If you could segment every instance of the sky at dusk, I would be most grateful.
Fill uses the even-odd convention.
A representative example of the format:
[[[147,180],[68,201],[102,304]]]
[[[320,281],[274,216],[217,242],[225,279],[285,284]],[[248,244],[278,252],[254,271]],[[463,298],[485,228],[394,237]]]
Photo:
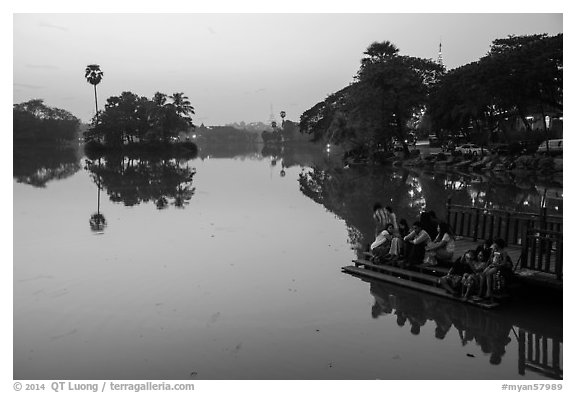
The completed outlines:
[[[364,51],[372,42],[389,40],[400,49],[400,54],[437,60],[440,41],[444,63],[448,70],[477,60],[488,52],[494,39],[515,35],[547,33],[553,35],[563,32],[563,17],[561,13],[503,14],[474,13],[462,14],[385,14],[381,13],[299,14],[37,14],[15,13],[13,17],[13,103],[19,103],[35,98],[44,99],[47,105],[66,109],[86,122],[95,114],[93,89],[84,78],[84,70],[87,64],[99,64],[105,75],[98,89],[99,106],[102,110],[106,98],[127,91],[150,98],[157,90],[164,93],[185,92],[196,110],[194,124],[219,125],[235,122],[269,121],[272,109],[277,119],[281,110],[286,111],[288,120],[298,121],[302,112],[352,82]]]

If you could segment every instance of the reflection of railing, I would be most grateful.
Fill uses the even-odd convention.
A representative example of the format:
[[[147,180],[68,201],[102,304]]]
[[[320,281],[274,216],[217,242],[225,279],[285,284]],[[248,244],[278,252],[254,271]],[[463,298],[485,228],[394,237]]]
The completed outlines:
[[[554,274],[557,280],[562,280],[563,270],[563,246],[562,233],[560,232],[535,229],[528,229],[525,242],[523,248],[523,254],[521,266],[531,270]]]
[[[548,215],[546,208],[542,208],[539,214],[532,213],[514,212],[496,209],[489,209],[457,205],[453,205],[449,199],[447,205],[447,221],[456,235],[473,238],[475,240],[492,238],[490,239],[502,238],[510,245],[518,245],[522,244],[522,240],[527,233],[528,229],[537,228],[541,230],[548,231],[562,232],[563,223],[562,216]]]
[[[533,371],[544,376],[556,379],[562,379],[563,373],[561,365],[561,341],[556,339],[549,338],[520,329],[519,334],[519,375],[525,375],[526,370]]]

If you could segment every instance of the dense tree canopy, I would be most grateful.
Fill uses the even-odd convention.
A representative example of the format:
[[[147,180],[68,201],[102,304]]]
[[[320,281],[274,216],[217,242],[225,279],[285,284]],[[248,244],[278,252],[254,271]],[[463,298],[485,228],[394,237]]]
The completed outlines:
[[[482,139],[479,135],[489,135],[490,131],[506,129],[506,123],[518,118],[529,129],[528,115],[535,114],[561,113],[563,105],[562,75],[563,67],[562,34],[552,37],[545,35],[511,36],[505,39],[498,39],[493,42],[490,52],[479,60],[448,72],[441,80],[433,91],[429,113],[437,133],[458,131],[468,134],[476,134],[477,139]]]
[[[494,41],[488,54],[477,61],[446,72],[442,66],[430,60],[400,55],[397,47],[388,41],[372,43],[366,50],[354,82],[302,113],[300,125],[301,132],[312,134],[314,142],[321,140],[344,144],[351,150],[360,147],[371,152],[389,148],[392,137],[404,141],[407,133],[419,125],[425,125],[429,132],[441,135],[463,133],[466,137],[482,143],[488,141],[492,132],[505,130],[516,126],[518,120],[530,129],[529,117],[537,113],[541,119],[548,115],[561,114],[563,106],[563,38],[562,34],[552,37],[542,34],[527,36],[512,36]]]
[[[403,141],[408,130],[407,125],[413,123],[413,118],[422,116],[423,111],[427,104],[429,92],[442,73],[444,68],[430,60],[399,55],[396,47],[388,41],[372,43],[364,53],[355,81],[345,88],[331,95],[326,99],[308,110],[302,115],[300,125],[303,132],[313,134],[315,140],[323,139],[337,143],[346,143],[351,148],[366,146],[373,150],[389,149],[393,136]]]
[[[36,145],[59,144],[76,140],[80,121],[70,113],[62,109],[46,106],[41,98],[13,105],[13,140],[15,145]]]
[[[124,92],[119,96],[113,96],[107,99],[104,111],[100,113],[98,124],[94,123],[91,129],[85,134],[88,141],[98,140],[109,146],[118,146],[129,142],[142,141],[155,142],[153,141],[168,142],[170,137],[175,136],[182,131],[187,131],[195,126],[190,115],[194,115],[194,110],[184,93],[175,93],[171,96],[157,92],[151,100],[145,97],[141,97],[131,92]]]

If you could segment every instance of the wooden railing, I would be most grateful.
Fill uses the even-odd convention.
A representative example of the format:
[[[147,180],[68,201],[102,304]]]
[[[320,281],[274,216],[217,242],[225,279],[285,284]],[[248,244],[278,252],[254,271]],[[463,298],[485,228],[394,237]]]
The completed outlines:
[[[519,342],[519,375],[525,375],[526,369],[550,378],[559,379],[563,379],[563,372],[561,364],[561,350],[562,343],[561,341],[549,338],[520,329],[518,338]]]
[[[548,215],[546,208],[542,208],[539,214],[531,213],[514,212],[496,209],[489,209],[457,205],[453,205],[449,199],[447,205],[447,221],[456,235],[472,238],[474,241],[487,239],[489,238],[493,239],[502,238],[510,245],[521,245],[529,229],[538,229],[548,231],[562,232],[562,227],[563,223],[562,216]]]
[[[527,230],[526,240],[523,246],[522,259],[521,266],[531,270],[554,274],[557,280],[562,280],[563,270],[563,238],[561,232],[543,230],[531,228]]]

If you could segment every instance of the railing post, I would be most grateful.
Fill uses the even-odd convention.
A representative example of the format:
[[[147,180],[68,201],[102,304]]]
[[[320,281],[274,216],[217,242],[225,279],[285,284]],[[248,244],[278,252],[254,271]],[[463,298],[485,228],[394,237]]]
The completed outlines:
[[[525,375],[526,365],[526,333],[523,329],[519,329],[519,344],[518,369],[520,375]]]
[[[489,233],[489,237],[494,240],[496,240],[495,233],[494,234],[495,220],[495,216],[493,211],[492,214],[490,216],[490,222]]]
[[[561,235],[557,238],[556,255],[556,265],[555,263],[556,276],[557,280],[562,280],[563,278],[563,241]]]
[[[538,270],[536,256],[537,241],[537,237],[536,232],[531,235],[529,239],[531,246],[531,253],[529,261],[530,263],[528,267],[533,270]]]
[[[509,235],[510,237],[510,230],[511,216],[510,212],[507,212],[505,235],[505,239],[508,244],[516,244],[517,240],[518,239],[513,239],[513,242],[510,242]]]
[[[479,221],[480,208],[476,208],[475,222],[474,231],[474,236],[473,238],[475,242],[478,240]]]
[[[553,338],[552,349],[552,367],[556,374],[557,375],[561,375],[560,360],[560,344],[558,340],[554,339]]]
[[[541,207],[540,220],[541,221],[540,226],[541,224],[540,229],[542,230],[546,230],[547,218],[547,208],[545,207]]]
[[[447,208],[447,216],[446,220],[450,227],[452,227],[451,222],[451,197],[448,197],[446,206]]]
[[[527,268],[528,262],[528,255],[529,247],[528,243],[529,239],[528,236],[530,232],[530,231],[526,230],[525,232],[524,230],[524,236],[522,240],[522,248],[523,250],[521,254],[521,268]]]

